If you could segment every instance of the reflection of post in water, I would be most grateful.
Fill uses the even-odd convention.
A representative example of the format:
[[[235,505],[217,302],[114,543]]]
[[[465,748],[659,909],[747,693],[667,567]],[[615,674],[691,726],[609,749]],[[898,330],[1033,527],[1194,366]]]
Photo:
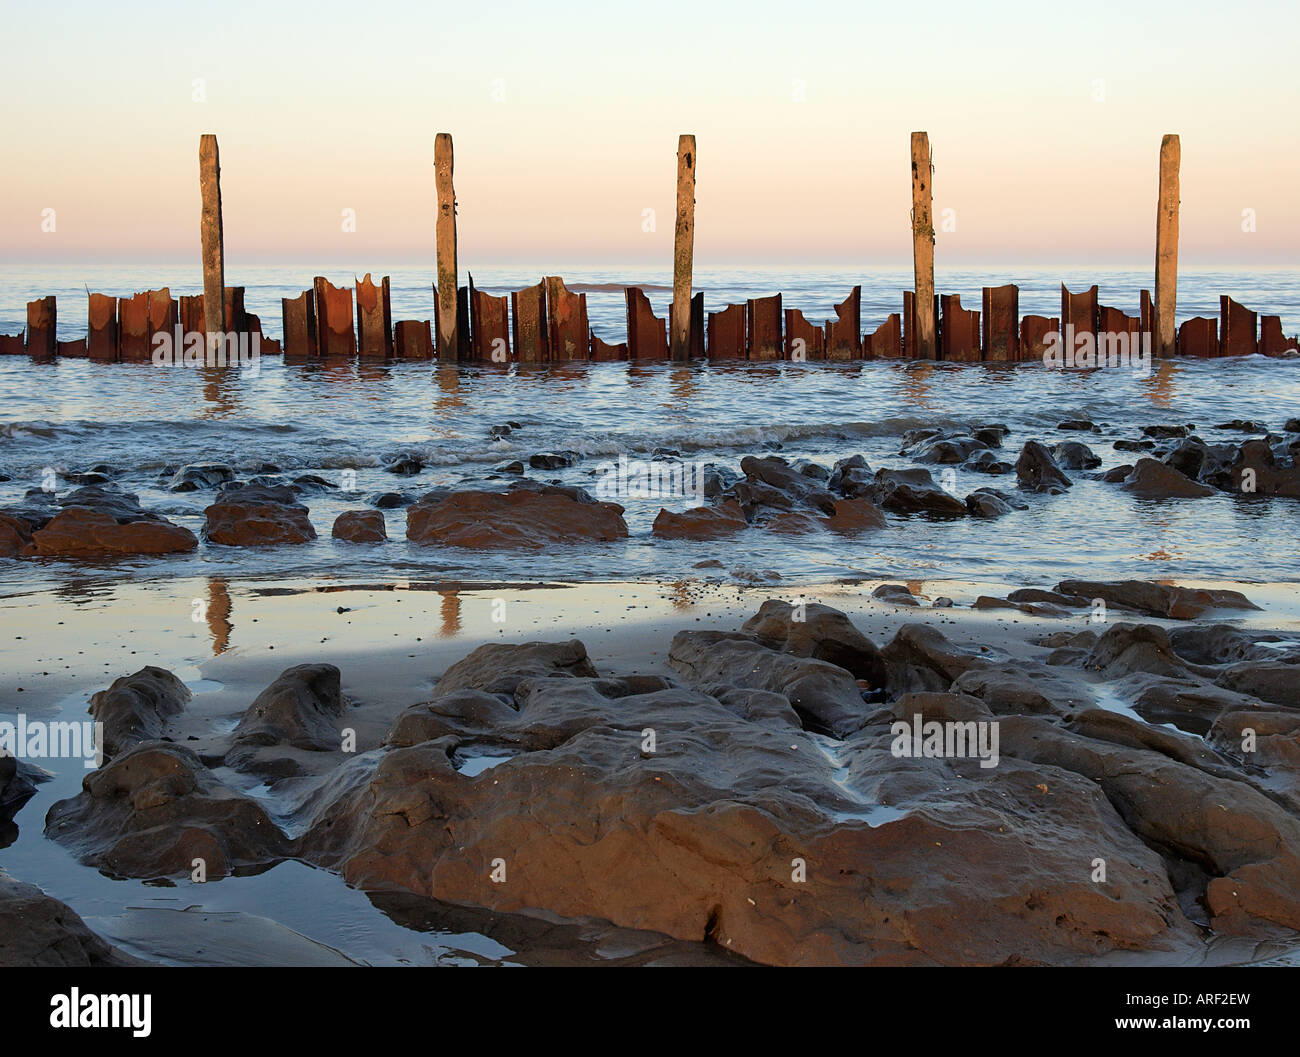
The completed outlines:
[[[1178,368],[1174,360],[1158,359],[1153,356],[1151,360],[1152,370],[1151,376],[1145,380],[1147,391],[1153,405],[1162,408],[1167,408],[1172,406],[1176,393],[1175,379]]]
[[[670,375],[670,386],[674,400],[686,403],[692,400],[696,396],[697,390],[696,381],[698,372],[692,367],[678,367],[671,370]]]
[[[232,606],[227,583],[224,579],[213,578],[208,581],[208,602],[206,610],[208,628],[212,638],[212,647],[214,656],[224,652],[229,646],[233,626],[230,620]]]
[[[230,370],[217,366],[203,366],[198,368],[204,381],[203,396],[206,404],[203,414],[203,418],[221,418],[232,414],[237,410],[236,391],[230,380],[239,378],[239,370]]]
[[[442,623],[440,633],[441,637],[454,637],[462,630],[461,617],[461,603],[458,590],[438,591],[442,599],[441,608],[441,615]]]
[[[933,410],[933,405],[930,401],[931,389],[929,380],[935,368],[924,361],[912,361],[901,373],[902,381],[901,388],[904,395],[919,408],[926,410]]]
[[[433,370],[433,383],[443,395],[434,400],[434,408],[439,411],[448,411],[463,407],[464,403],[459,393],[460,383],[460,372],[454,363],[447,363],[439,362]]]

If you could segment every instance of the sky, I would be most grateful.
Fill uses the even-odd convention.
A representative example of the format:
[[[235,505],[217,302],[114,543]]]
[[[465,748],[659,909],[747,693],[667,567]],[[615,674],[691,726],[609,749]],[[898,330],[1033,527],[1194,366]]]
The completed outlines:
[[[6,263],[192,261],[199,255],[198,138],[207,131],[219,137],[227,264],[356,259],[360,272],[434,259],[433,137],[453,134],[461,264],[671,262],[678,134],[695,133],[698,151],[695,261],[700,264],[902,264],[911,259],[909,133],[926,129],[933,151],[938,263],[1136,263],[1153,259],[1160,136],[1181,134],[1181,261],[1238,267],[1294,265],[1300,238],[1300,78],[1294,64],[1300,5],[1269,2],[1014,2],[806,2],[502,3],[481,2],[141,3],[68,2],[7,7],[0,118],[0,250]]]

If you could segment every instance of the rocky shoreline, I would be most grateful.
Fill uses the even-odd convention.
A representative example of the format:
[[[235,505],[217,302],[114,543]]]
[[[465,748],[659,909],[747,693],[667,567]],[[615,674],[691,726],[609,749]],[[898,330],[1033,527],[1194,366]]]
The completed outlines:
[[[376,900],[433,900],[503,920],[588,921],[767,964],[1075,964],[1131,957],[1194,962],[1213,936],[1292,941],[1300,928],[1300,698],[1295,691],[1300,642],[1222,622],[1255,607],[1243,594],[1154,583],[1074,581],[977,600],[978,608],[1024,607],[1038,629],[1022,651],[1000,640],[956,642],[936,626],[951,608],[914,598],[903,584],[878,596],[903,618],[889,641],[874,642],[844,613],[825,605],[771,599],[732,630],[683,629],[652,645],[667,655],[658,672],[598,669],[581,640],[484,644],[445,669],[429,693],[377,713],[345,694],[338,666],[315,662],[285,668],[223,732],[190,721],[190,692],[171,672],[147,666],[92,697],[91,717],[104,724],[106,759],[76,794],[49,809],[45,832],[85,865],[117,877],[186,882],[201,859],[209,881],[294,859],[335,873]],[[897,725],[929,725],[995,732],[996,759],[908,750]]]
[[[995,518],[1028,508],[1027,497],[1061,495],[1080,478],[1096,479],[1142,500],[1183,500],[1227,494],[1248,498],[1300,498],[1300,419],[1291,419],[1276,433],[1253,421],[1219,423],[1214,430],[1263,434],[1240,442],[1206,443],[1191,424],[1154,424],[1112,442],[1113,450],[1136,455],[1135,461],[1100,470],[1104,460],[1087,444],[1074,438],[1051,444],[1028,438],[1014,458],[1004,447],[1011,429],[999,423],[962,428],[924,427],[903,432],[898,455],[913,465],[872,468],[862,454],[845,455],[831,465],[764,452],[742,456],[736,468],[716,460],[700,466],[700,505],[660,509],[649,532],[654,539],[720,540],[752,528],[789,537],[825,530],[848,537],[891,527],[897,517]],[[289,478],[271,463],[252,466],[257,472],[242,480],[228,463],[198,463],[167,468],[159,484],[171,493],[212,492],[198,534],[141,505],[138,495],[118,487],[119,470],[105,464],[62,475],[76,487],[63,495],[46,488],[29,488],[19,503],[0,508],[0,558],[97,558],[184,553],[214,546],[241,547],[307,543],[318,538],[306,500],[314,494],[348,494],[315,473]],[[371,493],[367,506],[337,514],[329,534],[336,540],[369,545],[389,542],[385,510],[405,510],[405,538],[417,545],[528,551],[562,544],[605,543],[629,537],[624,507],[576,484],[525,476],[572,467],[581,460],[576,452],[537,452],[528,459],[500,465],[455,487]],[[963,496],[956,487],[956,470],[1015,480],[1013,488],[976,487]],[[384,470],[401,477],[416,477],[426,468],[417,454],[391,452]],[[1088,420],[1060,422],[1057,432],[1100,434],[1104,428]],[[668,467],[685,463],[680,450],[655,451],[650,459]]]

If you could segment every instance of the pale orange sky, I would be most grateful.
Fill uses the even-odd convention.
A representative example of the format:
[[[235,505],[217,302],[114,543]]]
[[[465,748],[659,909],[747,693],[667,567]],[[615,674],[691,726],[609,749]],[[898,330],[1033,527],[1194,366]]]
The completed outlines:
[[[1295,179],[1300,161],[1300,81],[1286,60],[1300,17],[1271,3],[1236,3],[1230,21],[1219,4],[1095,2],[1088,16],[1035,4],[908,3],[906,11],[877,12],[854,3],[697,5],[674,1],[627,12],[601,4],[535,5],[345,4],[327,0],[299,5],[78,4],[6,14],[9,47],[0,76],[8,102],[0,118],[7,159],[0,173],[0,239],[8,261],[188,260],[198,255],[197,137],[215,131],[221,146],[228,260],[365,259],[376,266],[433,259],[432,137],[443,129],[454,134],[462,262],[665,262],[670,260],[677,133],[698,136],[697,263],[905,263],[910,255],[908,133],[917,128],[931,133],[939,262],[1142,262],[1152,258],[1159,141],[1165,131],[1182,135],[1181,255],[1186,263],[1295,264],[1300,225]],[[343,231],[343,209],[356,210],[356,232]],[[44,209],[55,209],[55,231],[41,231]],[[1244,209],[1254,210],[1255,231],[1242,231]],[[655,210],[655,231],[643,231],[645,210]]]

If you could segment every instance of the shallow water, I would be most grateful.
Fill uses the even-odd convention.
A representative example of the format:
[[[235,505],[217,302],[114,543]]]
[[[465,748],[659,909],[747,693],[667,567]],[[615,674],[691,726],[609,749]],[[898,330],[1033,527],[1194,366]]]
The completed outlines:
[[[1039,584],[1067,577],[1190,576],[1276,581],[1295,577],[1297,501],[1229,495],[1152,503],[1079,473],[1067,496],[1025,496],[1030,508],[993,522],[971,519],[943,522],[892,518],[892,529],[851,540],[825,535],[788,539],[753,528],[730,544],[652,541],[649,528],[660,508],[684,503],[625,497],[631,539],[548,554],[488,554],[407,544],[403,510],[387,510],[388,545],[351,545],[329,539],[333,518],[378,491],[397,490],[417,496],[437,486],[484,486],[494,467],[539,451],[572,449],[585,456],[573,468],[529,472],[529,477],[595,487],[606,460],[647,458],[656,449],[672,449],[688,460],[737,467],[741,456],[766,449],[827,464],[861,452],[873,467],[911,465],[898,451],[901,432],[919,425],[1006,423],[1005,462],[1029,439],[1085,441],[1103,460],[1103,470],[1137,457],[1111,448],[1114,439],[1138,437],[1145,423],[1192,423],[1208,441],[1240,440],[1252,435],[1212,428],[1233,419],[1254,419],[1274,429],[1300,414],[1300,361],[1251,359],[1163,363],[1145,380],[1124,370],[1050,371],[1034,366],[859,364],[589,365],[503,370],[409,364],[321,367],[262,362],[258,376],[79,361],[37,366],[13,357],[0,362],[0,469],[13,479],[0,484],[0,505],[13,503],[56,473],[109,463],[141,501],[197,531],[214,492],[169,493],[163,467],[208,460],[231,462],[246,479],[263,462],[353,488],[304,496],[320,538],[313,543],[267,551],[206,546],[190,556],[129,560],[101,567],[105,575],[170,576],[204,573],[303,575],[443,576],[476,579],[608,579],[682,575],[708,557],[809,582],[838,576],[975,577]],[[85,574],[96,565],[0,563],[0,591]],[[1014,478],[957,471],[947,484],[959,497],[979,487],[1014,488]],[[388,457],[407,450],[427,465],[417,477],[397,477],[381,468]],[[1089,418],[1104,426],[1100,435],[1055,430],[1068,418]],[[509,421],[522,427],[499,439],[488,431]]]

